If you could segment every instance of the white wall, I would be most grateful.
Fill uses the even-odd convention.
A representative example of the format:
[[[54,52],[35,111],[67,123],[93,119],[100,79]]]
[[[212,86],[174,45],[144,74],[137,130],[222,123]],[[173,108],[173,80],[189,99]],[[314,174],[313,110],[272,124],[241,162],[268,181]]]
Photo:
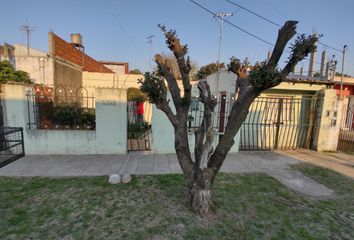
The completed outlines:
[[[97,89],[96,94],[96,130],[48,130],[30,129],[27,125],[29,119],[26,95],[26,91],[33,87],[29,85],[7,84],[3,86],[2,102],[5,114],[4,113],[6,126],[20,127],[24,127],[24,136],[25,150],[27,155],[38,154],[125,154],[127,151],[127,128],[121,125],[126,126],[127,115],[126,108],[126,89]],[[30,113],[32,118],[34,113]]]
[[[152,151],[155,153],[175,153],[174,142],[174,130],[172,125],[166,116],[165,113],[157,109],[155,105],[153,105],[152,114]],[[194,131],[188,133],[189,145],[191,152],[194,152],[194,140],[195,142]],[[230,151],[231,152],[238,152],[239,148],[239,141],[240,137],[238,133],[235,137],[235,142]],[[213,145],[215,149],[215,147],[218,142],[219,134],[215,132]]]
[[[220,93],[220,92],[235,93],[235,89],[236,85],[237,75],[231,72],[225,70],[221,70],[221,71],[214,73],[210,75],[205,79],[209,85],[210,86],[210,90],[213,95],[216,96],[218,95],[217,92]],[[197,91],[197,84],[193,85],[196,90],[193,91]]]

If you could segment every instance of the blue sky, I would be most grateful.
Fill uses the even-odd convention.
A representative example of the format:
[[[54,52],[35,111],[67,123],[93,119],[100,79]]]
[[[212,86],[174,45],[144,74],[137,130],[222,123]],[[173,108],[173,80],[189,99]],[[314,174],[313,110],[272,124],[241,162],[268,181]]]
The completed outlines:
[[[168,52],[162,35],[157,26],[160,23],[176,30],[183,43],[187,43],[189,47],[189,55],[199,66],[216,61],[219,35],[219,22],[209,14],[188,0],[85,0],[63,0],[59,1],[39,0],[0,0],[1,9],[0,20],[0,43],[25,43],[24,34],[19,30],[19,26],[26,23],[36,27],[31,37],[31,47],[46,50],[48,45],[47,32],[51,30],[66,40],[70,39],[70,33],[82,33],[86,53],[99,60],[124,61],[129,62],[131,68],[138,68],[144,71],[149,69],[149,48],[146,37],[153,34],[156,36],[153,41],[153,53]],[[345,72],[354,75],[354,8],[354,0],[348,0],[295,0],[291,1],[277,0],[232,0],[282,25],[288,19],[299,20],[298,32],[310,33],[314,30],[324,35],[321,41],[341,50],[344,44],[348,44],[347,60],[345,64]],[[221,60],[226,61],[233,55],[239,58],[247,57],[253,62],[265,59],[267,53],[272,47],[230,26],[225,24],[222,46]],[[194,0],[215,12],[223,11],[236,13],[228,19],[229,21],[270,42],[275,42],[278,28],[223,0]],[[327,47],[327,58],[334,53],[341,64],[341,54]],[[309,62],[305,61],[301,65],[307,68]],[[326,47],[319,45],[318,50],[322,51]],[[288,58],[285,52],[283,62]],[[318,65],[314,69],[320,69]]]

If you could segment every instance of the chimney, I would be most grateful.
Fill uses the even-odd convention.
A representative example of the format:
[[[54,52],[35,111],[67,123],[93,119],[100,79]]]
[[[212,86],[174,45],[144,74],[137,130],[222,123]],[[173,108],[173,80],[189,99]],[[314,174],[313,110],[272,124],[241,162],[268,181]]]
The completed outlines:
[[[316,50],[312,53],[311,53],[309,65],[308,76],[311,77],[313,76],[313,72],[316,58]],[[313,36],[317,36],[316,32],[315,34],[314,32]],[[317,42],[316,41],[315,46],[317,46]]]
[[[326,52],[324,49],[321,55],[321,61],[320,72],[320,76],[321,78],[325,77],[325,71],[324,73],[325,69],[325,64],[326,56]]]

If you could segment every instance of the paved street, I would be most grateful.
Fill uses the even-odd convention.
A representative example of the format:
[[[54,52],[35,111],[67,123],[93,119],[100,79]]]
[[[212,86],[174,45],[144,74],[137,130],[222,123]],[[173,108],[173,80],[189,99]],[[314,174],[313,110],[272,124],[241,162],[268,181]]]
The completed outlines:
[[[0,169],[0,176],[27,177],[32,177],[36,176],[45,177],[95,176],[102,176],[117,173],[121,174],[128,173],[136,175],[153,174],[163,174],[182,173],[175,154],[152,154],[148,152],[132,152],[127,155],[35,155],[27,156],[12,163]],[[247,151],[234,154],[229,154],[222,167],[221,171],[231,173],[245,173],[262,172],[274,177],[285,185],[294,190],[309,195],[317,197],[328,197],[332,195],[332,190],[303,175],[302,173],[290,169],[289,165],[302,162],[294,158],[274,152]]]

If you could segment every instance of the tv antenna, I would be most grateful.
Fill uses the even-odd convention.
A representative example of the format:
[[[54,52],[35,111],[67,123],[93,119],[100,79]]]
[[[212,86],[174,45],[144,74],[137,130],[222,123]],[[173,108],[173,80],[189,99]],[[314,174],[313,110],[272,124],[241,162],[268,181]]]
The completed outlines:
[[[149,47],[149,70],[151,73],[151,63],[152,55],[151,57],[152,47],[152,41],[155,36],[156,35],[151,35],[147,37],[148,41],[147,44],[148,42],[150,46]]]
[[[26,35],[26,42],[27,52],[27,56],[29,56],[30,40],[30,36],[32,31],[34,31],[36,27],[28,25],[29,24],[25,24],[20,26],[20,30],[23,31]]]

